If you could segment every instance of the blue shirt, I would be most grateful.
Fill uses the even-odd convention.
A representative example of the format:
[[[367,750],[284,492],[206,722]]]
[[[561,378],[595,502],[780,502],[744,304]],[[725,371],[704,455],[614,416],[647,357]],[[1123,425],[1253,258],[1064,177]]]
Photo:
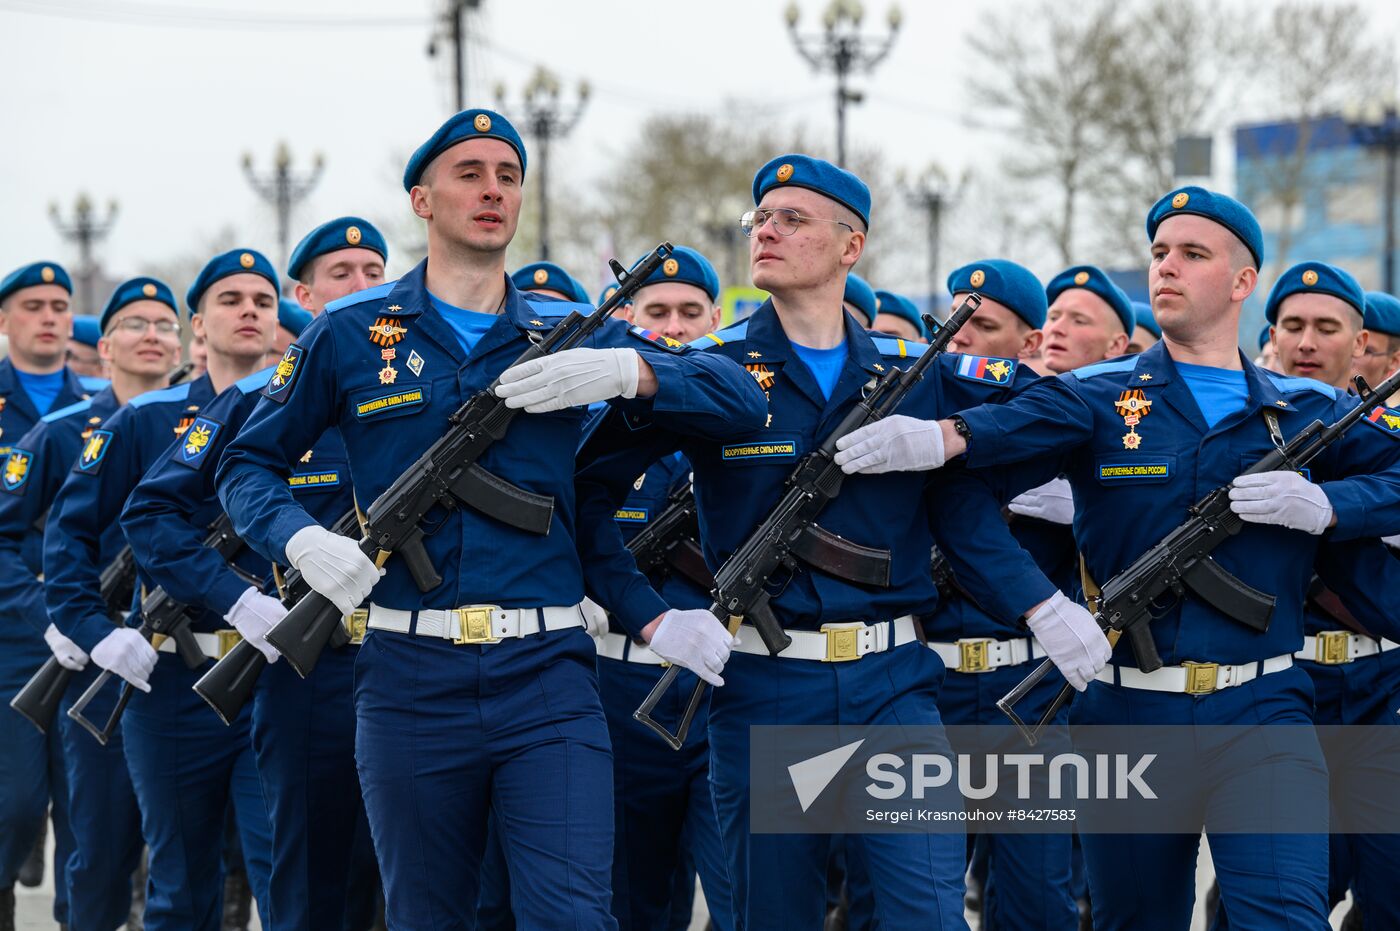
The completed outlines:
[[[428,292],[427,296],[433,306],[452,327],[465,352],[469,355],[478,341],[500,317],[495,314],[490,314],[473,311],[451,305]]]
[[[813,374],[824,397],[829,399],[839,379],[847,357],[847,347],[844,339],[841,345],[828,349],[816,349],[792,343],[794,349],[801,360]]]
[[[65,384],[67,372],[63,369],[49,374],[32,374],[16,369],[15,372],[24,391],[28,395],[36,410],[41,416],[48,413]]]
[[[1207,423],[1212,429],[1227,416],[1245,407],[1248,400],[1248,389],[1244,371],[1189,364],[1177,362],[1176,369],[1182,376]]]

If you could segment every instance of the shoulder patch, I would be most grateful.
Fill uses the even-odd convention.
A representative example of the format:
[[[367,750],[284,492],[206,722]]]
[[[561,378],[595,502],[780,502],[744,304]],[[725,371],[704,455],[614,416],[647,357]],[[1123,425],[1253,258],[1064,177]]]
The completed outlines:
[[[58,410],[52,411],[40,418],[41,422],[48,423],[52,423],[64,419],[69,416],[88,410],[91,406],[91,399],[85,399]]]
[[[278,403],[284,403],[290,395],[292,387],[300,371],[305,352],[301,346],[293,343],[286,351],[273,370],[271,376],[263,390],[264,396]]]
[[[236,386],[242,394],[246,395],[255,393],[263,389],[277,369],[276,365],[261,370],[236,382]]]
[[[1079,380],[1083,380],[1101,375],[1130,372],[1137,367],[1138,359],[1135,355],[1096,363],[1071,370],[1069,373]]]
[[[687,344],[693,349],[706,349],[722,345],[727,342],[740,340],[745,338],[749,321],[747,319],[716,332],[707,334]]]
[[[113,436],[112,431],[100,429],[93,431],[86,441],[74,466],[73,471],[86,474],[97,474],[111,444]]]
[[[1377,405],[1365,416],[1365,420],[1372,425],[1395,438],[1400,439],[1400,409],[1391,408]]]
[[[878,351],[884,355],[899,358],[917,358],[923,355],[929,348],[927,344],[907,341],[901,338],[876,336],[872,335],[872,340]]]
[[[215,438],[224,425],[206,416],[198,416],[187,430],[175,452],[175,460],[194,469],[199,469],[206,458]]]
[[[323,312],[331,312],[360,304],[382,299],[388,296],[399,281],[395,280],[367,289],[350,294],[326,304]]]
[[[184,382],[176,385],[142,394],[128,402],[129,407],[138,408],[155,403],[183,401],[188,398],[191,382]]]
[[[1338,394],[1336,389],[1322,382],[1309,378],[1284,376],[1265,370],[1261,370],[1274,384],[1280,392],[1291,393],[1310,391],[1320,394],[1330,400],[1337,400]]]
[[[678,340],[653,331],[648,330],[636,325],[631,325],[628,331],[634,337],[654,344],[670,352],[677,353],[686,351],[687,345]]]
[[[24,492],[31,470],[33,452],[17,447],[12,447],[0,474],[0,487],[6,492],[13,495],[20,495]]]
[[[1009,384],[1016,369],[1017,360],[964,355],[956,362],[956,375],[967,380],[1003,385]]]

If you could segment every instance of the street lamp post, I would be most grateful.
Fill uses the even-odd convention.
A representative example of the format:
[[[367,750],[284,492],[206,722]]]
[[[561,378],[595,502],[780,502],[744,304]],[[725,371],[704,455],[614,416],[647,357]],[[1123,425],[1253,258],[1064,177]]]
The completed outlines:
[[[78,248],[80,263],[78,271],[79,303],[82,313],[92,314],[96,310],[95,299],[98,269],[94,256],[94,246],[108,235],[113,225],[118,211],[118,206],[115,200],[109,202],[106,216],[103,220],[97,217],[93,204],[86,194],[80,193],[75,202],[72,221],[67,223],[62,220],[58,204],[50,204],[50,217],[58,231],[65,239],[76,244]]]
[[[906,183],[900,178],[900,184],[910,204],[925,211],[927,222],[928,254],[928,280],[929,308],[933,309],[933,300],[939,289],[938,272],[942,214],[952,199],[946,174],[936,165],[930,165],[914,182]]]
[[[558,78],[543,67],[538,67],[524,89],[522,97],[523,118],[522,122],[526,130],[537,142],[534,150],[539,180],[539,247],[541,260],[549,261],[549,195],[548,180],[550,145],[552,140],[566,136],[577,124],[587,104],[590,94],[590,87],[586,81],[579,84],[576,101],[570,106],[561,99],[561,85]],[[505,87],[499,84],[496,89],[500,109],[505,113]]]
[[[479,9],[481,0],[446,0],[439,28],[445,31],[445,35],[436,31],[430,38],[426,51],[429,57],[436,57],[439,50],[439,41],[445,40],[452,44],[454,90],[453,94],[456,113],[466,109],[467,85],[466,61],[467,13]]]
[[[865,35],[860,32],[864,9],[859,0],[831,0],[823,14],[821,34],[802,35],[798,29],[800,9],[794,0],[787,7],[785,15],[790,36],[799,54],[817,71],[831,70],[836,78],[837,163],[844,166],[846,161],[845,110],[848,103],[860,103],[864,94],[849,89],[848,82],[851,75],[858,72],[868,73],[889,54],[902,22],[902,14],[898,6],[892,4],[887,15],[888,34],[882,37]]]
[[[1394,97],[1360,108],[1349,108],[1344,117],[1357,143],[1364,147],[1380,152],[1384,158],[1384,241],[1382,261],[1383,289],[1388,293],[1395,294],[1395,248],[1396,226],[1397,164],[1400,160],[1400,117]]]
[[[244,153],[242,160],[242,167],[246,178],[257,194],[274,207],[277,217],[278,239],[280,254],[279,268],[285,269],[289,254],[290,221],[292,208],[303,200],[317,184],[324,168],[324,159],[320,153],[315,154],[310,172],[296,173],[292,171],[290,150],[285,142],[280,142],[275,152],[273,168],[270,173],[260,175],[254,171],[252,153]]]

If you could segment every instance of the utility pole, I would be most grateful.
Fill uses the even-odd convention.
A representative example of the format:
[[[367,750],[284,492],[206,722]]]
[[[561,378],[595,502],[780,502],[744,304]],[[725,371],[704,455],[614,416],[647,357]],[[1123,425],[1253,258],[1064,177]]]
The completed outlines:
[[[430,38],[426,51],[429,58],[435,58],[439,51],[439,42],[445,40],[452,45],[455,113],[467,109],[468,83],[466,64],[467,12],[479,9],[482,0],[446,0],[439,27]]]
[[[951,193],[946,175],[937,165],[930,165],[913,183],[906,183],[901,177],[899,184],[911,206],[922,209],[926,214],[928,247],[928,287],[930,312],[934,306],[933,300],[940,290],[939,267],[942,216],[951,199]]]
[[[312,167],[308,172],[300,174],[292,172],[290,150],[285,142],[279,142],[274,155],[273,170],[269,173],[261,175],[254,171],[252,153],[243,154],[242,165],[245,176],[255,192],[273,207],[277,216],[278,242],[280,253],[279,270],[285,269],[290,252],[290,222],[292,209],[306,197],[318,182],[324,167],[324,157],[318,152],[314,157]]]
[[[517,121],[536,142],[531,151],[539,179],[539,239],[540,259],[548,262],[550,241],[549,220],[549,161],[551,141],[566,136],[577,124],[587,104],[591,92],[587,82],[581,82],[577,90],[577,100],[571,105],[561,100],[561,85],[559,79],[543,67],[538,67],[524,89],[522,97],[523,120]],[[506,91],[504,85],[497,85],[498,107],[503,113],[507,112],[505,102]]]
[[[94,258],[94,246],[109,234],[118,212],[118,203],[114,200],[109,202],[106,217],[100,220],[95,213],[93,204],[86,194],[80,192],[75,202],[72,222],[63,222],[57,203],[51,203],[49,214],[60,235],[78,246],[79,266],[77,270],[78,288],[78,305],[82,313],[91,314],[96,311],[96,288],[99,269]]]

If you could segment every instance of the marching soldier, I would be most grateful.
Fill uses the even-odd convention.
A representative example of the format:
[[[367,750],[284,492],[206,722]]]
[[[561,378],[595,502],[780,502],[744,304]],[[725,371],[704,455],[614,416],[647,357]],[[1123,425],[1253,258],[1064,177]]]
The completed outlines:
[[[1363,356],[1354,364],[1354,373],[1362,376],[1370,385],[1377,385],[1400,366],[1400,299],[1384,292],[1372,291],[1365,294],[1364,330],[1368,334]]]
[[[1041,283],[1024,267],[1003,259],[988,259],[967,267],[966,287],[985,295],[976,313],[952,338],[950,349],[955,352],[987,358],[1015,359],[1019,362],[1039,357],[1044,339],[1047,303]]]
[[[559,265],[548,262],[536,262],[520,268],[510,276],[512,283],[519,291],[542,294],[565,301],[587,304],[590,300],[586,289],[571,275]]]
[[[1135,325],[1135,315],[1129,297],[1095,266],[1082,265],[1069,268],[1057,275],[1047,287],[1048,305],[1042,351],[1043,368],[1049,372],[1060,373],[1127,353]]]
[[[66,353],[66,364],[69,369],[80,376],[105,379],[104,363],[99,353],[98,343],[103,334],[98,318],[84,315],[74,315],[72,337],[69,341]]]

